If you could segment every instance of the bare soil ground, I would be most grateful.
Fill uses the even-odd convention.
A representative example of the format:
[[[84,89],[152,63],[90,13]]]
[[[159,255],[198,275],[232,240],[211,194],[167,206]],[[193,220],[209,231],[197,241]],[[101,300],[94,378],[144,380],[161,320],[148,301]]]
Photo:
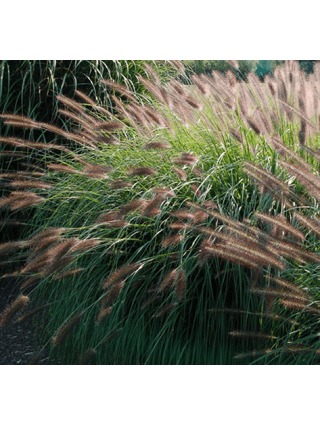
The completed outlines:
[[[31,317],[19,322],[14,322],[5,327],[0,328],[0,365],[16,365],[39,364],[48,364],[48,359],[46,350],[41,350],[37,342],[36,333],[35,322],[32,317]],[[16,299],[19,294],[19,281],[15,278],[2,278],[0,281],[0,314],[10,303]],[[43,316],[42,320],[37,320],[37,324],[43,322]],[[40,315],[36,318],[40,319]],[[39,354],[38,358],[35,357]]]

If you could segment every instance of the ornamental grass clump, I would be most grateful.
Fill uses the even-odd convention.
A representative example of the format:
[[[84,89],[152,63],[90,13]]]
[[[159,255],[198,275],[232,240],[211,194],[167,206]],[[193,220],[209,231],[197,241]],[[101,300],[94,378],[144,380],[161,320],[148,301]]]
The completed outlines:
[[[12,274],[21,278],[21,296],[30,298],[30,311],[35,304],[49,306],[39,341],[49,349],[49,358],[68,364],[288,364],[313,364],[319,362],[319,294],[318,285],[320,257],[319,184],[319,105],[316,93],[319,88],[320,66],[308,78],[301,72],[296,61],[288,61],[263,82],[249,73],[248,82],[238,80],[233,73],[192,76],[193,89],[174,78],[164,83],[155,72],[146,67],[149,78],[138,77],[151,96],[141,95],[113,81],[102,80],[101,84],[117,93],[110,95],[112,106],[101,107],[89,96],[77,90],[79,102],[60,96],[61,116],[72,119],[75,125],[69,131],[22,117],[1,115],[7,125],[30,128],[42,135],[49,131],[74,143],[72,147],[57,149],[55,143],[32,142],[43,174],[38,177],[30,165],[30,179],[5,178],[18,184],[6,187],[7,193],[0,201],[0,207],[9,211],[8,220],[13,220],[19,208],[33,209],[20,239],[0,248],[0,255],[10,252],[8,267],[18,266]],[[22,153],[29,151],[31,142],[8,140]],[[23,186],[22,181],[36,184]],[[181,72],[183,65],[175,62]]]

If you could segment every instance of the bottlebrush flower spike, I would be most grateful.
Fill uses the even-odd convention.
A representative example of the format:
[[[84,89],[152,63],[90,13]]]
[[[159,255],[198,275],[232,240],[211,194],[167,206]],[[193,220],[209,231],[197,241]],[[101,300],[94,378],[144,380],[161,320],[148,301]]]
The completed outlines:
[[[62,344],[65,340],[68,335],[75,326],[80,321],[83,316],[84,313],[81,311],[74,315],[64,322],[64,323],[56,332],[51,341],[52,345],[55,346]]]

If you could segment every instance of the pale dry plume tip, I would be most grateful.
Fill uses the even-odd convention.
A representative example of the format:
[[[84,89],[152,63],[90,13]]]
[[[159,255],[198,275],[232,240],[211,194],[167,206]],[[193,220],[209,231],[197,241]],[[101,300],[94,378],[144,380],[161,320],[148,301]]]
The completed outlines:
[[[239,64],[237,60],[227,60],[228,63],[234,68],[239,69]]]

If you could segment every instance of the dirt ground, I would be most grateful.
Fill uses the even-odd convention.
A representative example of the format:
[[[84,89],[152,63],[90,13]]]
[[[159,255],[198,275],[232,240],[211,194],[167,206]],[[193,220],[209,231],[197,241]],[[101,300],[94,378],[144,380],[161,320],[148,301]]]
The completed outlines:
[[[11,323],[8,325],[0,328],[0,365],[16,365],[39,364],[47,364],[48,359],[46,350],[42,350],[37,343],[37,340],[35,336],[35,327],[33,318],[30,317],[18,323]],[[0,278],[0,314],[10,303],[16,299],[19,294],[19,281],[15,278]]]

